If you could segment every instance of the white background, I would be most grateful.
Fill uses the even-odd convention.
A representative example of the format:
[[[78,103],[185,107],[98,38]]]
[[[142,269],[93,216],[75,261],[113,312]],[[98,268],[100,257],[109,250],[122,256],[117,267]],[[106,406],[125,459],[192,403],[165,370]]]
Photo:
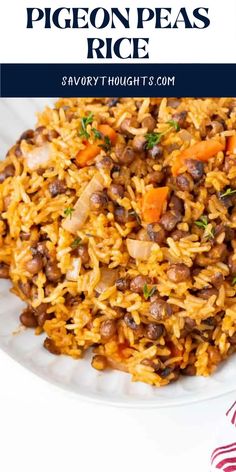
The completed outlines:
[[[176,408],[162,409],[122,409],[87,403],[75,396],[48,384],[27,371],[0,351],[1,380],[0,397],[0,442],[1,446],[0,467],[3,472],[66,472],[70,471],[91,472],[123,472],[130,471],[141,472],[145,471],[160,472],[209,472],[209,458],[213,448],[223,443],[216,440],[220,432],[222,419],[225,411],[235,399],[235,393],[211,401]]]
[[[51,1],[47,0],[8,0],[1,2],[0,29],[0,62],[46,62],[50,63],[55,62],[74,63],[87,61],[87,46],[86,37],[111,37],[115,39],[126,36],[131,37],[146,37],[150,35],[150,62],[207,62],[236,62],[236,28],[235,24],[236,14],[236,0],[227,0],[223,2],[216,0],[168,0],[162,1],[148,0],[104,0],[98,4],[95,0],[78,1],[72,0]],[[93,28],[89,31],[85,29],[75,30],[70,29],[60,30],[55,28],[46,30],[39,26],[32,30],[26,29],[26,7],[32,7],[42,8],[50,6],[54,9],[61,7],[86,7],[90,9],[100,6],[108,9],[112,7],[131,7],[132,29],[128,30],[121,27],[115,30],[97,30]],[[148,23],[145,30],[135,30],[135,11],[138,6],[144,8],[171,7],[176,15],[181,7],[185,7],[190,11],[198,7],[208,7],[211,25],[204,30],[184,29],[169,29],[155,30],[152,22]],[[120,62],[115,57],[111,62]]]

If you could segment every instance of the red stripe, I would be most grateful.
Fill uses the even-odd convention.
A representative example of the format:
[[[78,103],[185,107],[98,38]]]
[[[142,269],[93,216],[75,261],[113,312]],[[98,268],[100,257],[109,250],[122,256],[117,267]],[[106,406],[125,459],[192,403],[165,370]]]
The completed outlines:
[[[232,465],[230,466],[229,466],[223,469],[224,471],[225,472],[235,472],[236,470],[236,466]]]
[[[235,405],[236,407],[236,400],[226,413],[226,416],[228,416],[228,415],[233,408]]]
[[[235,425],[236,419],[236,409],[231,420],[231,422],[234,426]]]
[[[219,469],[224,467],[227,463],[231,464],[236,463],[236,457],[232,457],[234,458],[228,458],[224,459],[216,465],[216,469],[217,468]]]
[[[225,454],[236,451],[236,445],[234,448],[228,449],[226,450],[228,451],[219,451],[219,452],[215,454],[214,459],[213,457],[211,463],[213,463],[216,459],[217,457],[223,454]]]
[[[212,454],[211,458],[213,458],[214,454],[218,452],[219,451],[223,450],[223,451],[228,448],[235,447],[236,447],[236,442],[235,442],[233,443],[232,443],[228,445],[222,446],[215,449]]]

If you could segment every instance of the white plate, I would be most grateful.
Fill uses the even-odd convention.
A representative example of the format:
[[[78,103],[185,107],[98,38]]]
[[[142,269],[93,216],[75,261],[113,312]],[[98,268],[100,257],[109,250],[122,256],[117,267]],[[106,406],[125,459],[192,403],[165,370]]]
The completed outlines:
[[[32,330],[22,330],[17,334],[13,334],[19,327],[19,314],[23,304],[19,299],[9,293],[10,283],[0,280],[0,347],[21,364],[46,380],[92,400],[123,406],[138,407],[162,407],[180,405],[212,398],[233,391],[236,387],[236,378],[235,374],[236,362],[236,357],[233,357],[220,367],[214,375],[208,378],[196,377],[183,378],[179,381],[161,389],[157,389],[142,383],[132,383],[129,375],[118,371],[98,372],[92,368],[88,357],[77,361],[65,356],[54,356],[48,353],[43,347],[43,335],[35,336]],[[46,105],[54,102],[50,99],[0,99],[0,152],[3,159],[6,152],[24,130],[33,126],[35,122],[35,112],[40,110]]]

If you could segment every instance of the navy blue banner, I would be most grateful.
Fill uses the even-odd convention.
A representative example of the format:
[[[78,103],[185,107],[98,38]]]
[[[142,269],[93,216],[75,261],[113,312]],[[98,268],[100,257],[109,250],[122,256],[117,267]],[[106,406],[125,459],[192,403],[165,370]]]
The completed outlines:
[[[83,97],[142,96],[156,96],[160,97],[181,96],[208,97],[236,96],[236,64],[126,64],[97,64],[1,64],[0,97],[68,97],[73,96]]]

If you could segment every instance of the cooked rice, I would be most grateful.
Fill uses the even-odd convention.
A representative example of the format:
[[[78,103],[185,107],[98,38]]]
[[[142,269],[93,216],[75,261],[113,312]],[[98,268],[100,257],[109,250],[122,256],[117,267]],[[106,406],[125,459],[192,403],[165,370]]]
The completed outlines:
[[[211,139],[215,126],[219,126],[213,137],[225,145],[230,136],[236,136],[236,101],[229,98],[183,99],[133,98],[108,99],[82,99],[72,98],[58,100],[53,109],[48,107],[39,115],[36,130],[22,136],[10,150],[0,166],[0,204],[1,208],[0,231],[0,277],[10,277],[13,286],[12,291],[28,304],[27,318],[35,321],[36,334],[46,333],[49,340],[45,345],[53,354],[66,354],[79,360],[90,347],[96,355],[92,364],[95,368],[102,369],[108,367],[122,370],[131,374],[133,380],[161,386],[177,379],[180,374],[206,376],[212,373],[220,363],[236,350],[236,303],[235,274],[229,261],[234,256],[236,267],[236,198],[234,194],[236,187],[236,156],[221,151],[204,163],[204,174],[189,191],[178,186],[170,170],[181,151],[200,141]],[[173,230],[166,231],[164,242],[153,244],[149,257],[144,260],[130,257],[126,243],[127,239],[149,239],[142,206],[143,197],[151,188],[169,186],[169,196],[162,214],[169,210],[170,196],[176,195],[184,205],[182,216]],[[89,209],[88,215],[81,227],[74,232],[67,230],[63,223],[70,208],[72,223],[75,204],[93,178],[102,175],[104,189],[109,190],[114,182],[123,186],[125,194],[110,202],[102,212]],[[107,150],[103,145],[94,161],[83,167],[77,166],[75,158],[86,145],[81,129],[83,118],[92,114],[92,120],[87,125],[89,143],[94,141],[93,132],[102,124],[109,124],[117,133],[117,143]],[[149,132],[144,120],[151,116],[155,119],[154,133],[164,133],[159,145],[163,154],[154,159],[146,149],[135,154],[135,159],[126,165],[120,162],[117,145],[132,147],[134,137],[147,136]],[[144,291],[134,292],[128,283],[139,275],[146,277],[148,289],[153,288],[153,298],[145,297]],[[157,320],[152,315],[149,308],[157,299],[168,303],[172,314]],[[29,158],[45,145],[51,147],[46,164],[30,166]],[[168,270],[177,264],[184,265],[190,276],[178,282],[169,279]],[[61,274],[53,282],[47,274],[47,266],[52,260]],[[117,220],[114,209],[119,206],[134,216],[124,221]],[[35,257],[41,258],[41,269],[34,274],[28,270],[28,263]],[[53,196],[49,187],[58,179],[64,182],[65,190]],[[106,339],[101,332],[106,320],[113,320],[113,333]],[[183,130],[168,125],[169,120],[176,120],[181,112],[184,119]],[[161,328],[160,335],[155,340],[147,335],[150,325]],[[99,165],[106,155],[112,159],[113,170]],[[152,172],[162,173],[161,182],[154,183],[148,178]],[[119,278],[127,279],[127,288],[122,292],[116,283]],[[47,255],[38,252],[37,245],[44,241],[46,245]],[[195,224],[203,215],[208,218],[204,228]],[[85,263],[77,249],[81,246],[87,250]],[[223,245],[222,255],[211,257],[213,248],[216,252]],[[6,177],[6,166],[13,166],[14,172]],[[229,197],[220,197],[228,188],[233,192]],[[173,233],[177,230],[184,232],[178,240]],[[121,123],[131,118],[124,130]],[[43,311],[44,317],[40,324],[39,318]],[[103,283],[104,274],[109,278]],[[231,161],[227,168],[228,157]]]

